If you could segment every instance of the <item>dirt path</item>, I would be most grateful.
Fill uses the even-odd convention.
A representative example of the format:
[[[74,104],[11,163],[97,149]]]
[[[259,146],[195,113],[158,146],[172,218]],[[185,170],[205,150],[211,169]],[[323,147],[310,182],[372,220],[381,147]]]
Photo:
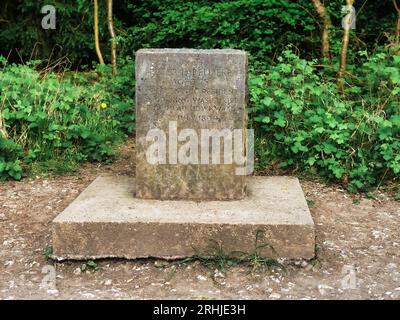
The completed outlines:
[[[355,202],[353,196],[338,188],[308,181],[301,181],[316,225],[318,250],[318,259],[309,264],[305,261],[286,262],[287,268],[286,272],[278,269],[252,273],[250,268],[242,265],[231,268],[223,275],[198,263],[160,268],[160,261],[152,260],[129,261],[119,260],[104,260],[98,262],[98,269],[80,272],[81,262],[54,263],[45,259],[42,254],[43,249],[51,245],[50,222],[100,173],[132,174],[134,170],[132,151],[133,145],[129,144],[123,150],[124,157],[110,166],[87,165],[74,175],[51,178],[43,178],[0,184],[0,299],[38,298],[63,299],[96,299],[103,298],[126,299],[164,298],[179,299],[187,298],[196,299],[238,298],[243,299],[351,299],[400,299],[400,202],[393,201],[382,193],[376,200],[364,199]],[[51,290],[43,284],[42,268],[47,265],[56,266],[56,290]]]

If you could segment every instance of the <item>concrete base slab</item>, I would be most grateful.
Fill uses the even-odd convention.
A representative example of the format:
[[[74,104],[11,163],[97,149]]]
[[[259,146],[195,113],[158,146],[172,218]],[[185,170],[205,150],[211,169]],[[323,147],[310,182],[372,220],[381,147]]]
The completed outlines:
[[[79,195],[52,223],[53,239],[53,257],[58,260],[71,259],[93,259],[114,257],[131,259],[149,257],[156,257],[168,259],[180,258],[210,252],[211,244],[218,244],[227,254],[239,251],[249,253],[254,252],[256,245],[256,239],[262,255],[267,256],[310,259],[314,257],[315,235],[314,224],[298,179],[291,177],[247,177],[247,196],[244,200],[199,202],[191,201],[167,201],[140,199],[135,198],[135,179],[124,176],[100,176]]]

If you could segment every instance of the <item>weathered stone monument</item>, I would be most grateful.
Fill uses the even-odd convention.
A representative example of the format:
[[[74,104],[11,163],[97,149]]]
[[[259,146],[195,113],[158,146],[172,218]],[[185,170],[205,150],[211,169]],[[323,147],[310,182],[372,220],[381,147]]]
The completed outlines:
[[[210,150],[213,141],[219,143],[222,137],[226,143],[222,146],[232,145],[233,129],[246,129],[246,91],[247,57],[243,51],[233,50],[211,50],[170,49],[166,50],[139,50],[136,57],[137,61],[136,78],[137,83],[136,100],[136,132],[137,150],[136,195],[140,198],[163,199],[227,200],[244,198],[245,192],[244,175],[237,175],[233,159],[224,163],[222,147],[217,153],[213,163]],[[167,133],[167,146],[166,151],[158,165],[149,162],[146,156],[149,146],[147,135],[151,129],[160,129]],[[180,162],[178,145],[182,139],[185,143],[188,137],[184,135],[186,129],[195,130],[195,146],[191,151],[191,158]],[[244,140],[239,145],[244,149]],[[201,143],[207,144],[206,149]]]
[[[246,126],[246,100],[247,56],[245,52],[237,50],[146,49],[136,52],[136,177],[110,176],[99,177],[53,221],[53,241],[54,259],[80,259],[114,257],[134,258],[147,257],[178,258],[193,255],[205,249],[211,241],[218,242],[227,253],[234,251],[252,252],[257,235],[259,243],[270,244],[262,249],[264,255],[294,258],[312,258],[314,254],[315,235],[313,222],[298,180],[290,177],[246,177],[252,170],[252,133]]]

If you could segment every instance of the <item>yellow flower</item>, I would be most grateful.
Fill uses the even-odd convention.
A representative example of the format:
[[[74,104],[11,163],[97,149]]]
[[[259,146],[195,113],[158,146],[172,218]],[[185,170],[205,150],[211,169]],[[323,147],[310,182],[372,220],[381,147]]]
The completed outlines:
[[[107,108],[107,104],[103,102],[101,105],[101,106],[103,109]]]

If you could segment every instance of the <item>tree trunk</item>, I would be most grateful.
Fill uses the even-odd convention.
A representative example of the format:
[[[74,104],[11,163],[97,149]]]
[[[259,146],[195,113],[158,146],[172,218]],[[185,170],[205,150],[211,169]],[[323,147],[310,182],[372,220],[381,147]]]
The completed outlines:
[[[395,45],[398,46],[400,45],[400,7],[397,3],[397,0],[393,0],[393,3],[397,12],[398,15],[397,18],[396,32]]]
[[[351,10],[350,9],[354,2],[354,0],[346,0],[346,4],[348,9],[348,12],[344,19],[344,28],[342,41],[342,45],[340,63],[340,67],[337,76],[337,80],[338,90],[343,93],[344,86],[343,81],[344,83],[344,75],[346,70],[347,56],[350,34],[350,30],[352,22],[351,20],[352,18]]]
[[[94,29],[95,45],[96,53],[98,57],[99,61],[100,64],[104,64],[104,60],[100,49],[99,39],[98,16],[98,0],[94,0]]]
[[[323,58],[329,58],[331,57],[330,52],[330,37],[329,30],[332,26],[332,23],[329,14],[326,9],[323,3],[319,0],[312,0],[314,6],[323,23],[322,32],[322,39],[321,54]]]
[[[3,120],[3,116],[1,110],[0,112],[0,138],[6,138],[8,137],[7,132],[5,126],[5,121]]]
[[[114,76],[117,72],[117,67],[116,48],[115,37],[116,37],[114,29],[113,20],[113,0],[107,0],[108,14],[108,26],[109,32],[111,39],[111,61],[113,73]]]

